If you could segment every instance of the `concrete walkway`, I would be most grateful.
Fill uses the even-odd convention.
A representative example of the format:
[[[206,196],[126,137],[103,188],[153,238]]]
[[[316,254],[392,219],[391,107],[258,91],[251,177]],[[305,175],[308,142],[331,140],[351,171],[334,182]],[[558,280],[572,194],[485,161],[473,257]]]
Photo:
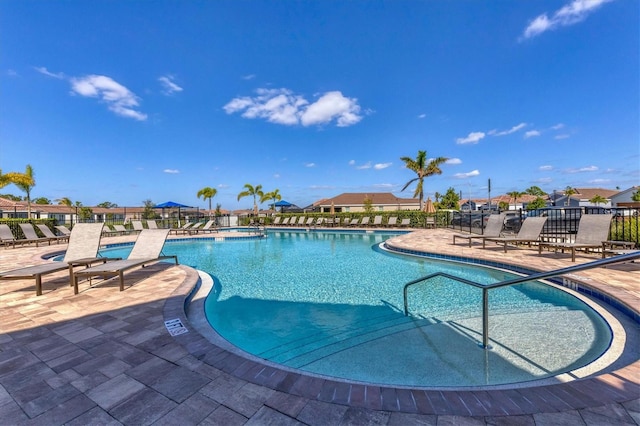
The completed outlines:
[[[84,425],[88,424],[229,425],[322,425],[355,424],[398,425],[420,424],[425,425],[567,425],[640,424],[640,366],[637,343],[632,341],[619,362],[608,370],[587,378],[567,383],[511,389],[465,390],[394,389],[327,380],[264,365],[216,346],[195,330],[184,310],[185,300],[198,281],[197,272],[189,267],[159,264],[125,274],[127,287],[122,293],[114,281],[91,288],[85,283],[75,297],[64,272],[44,279],[44,294],[36,298],[34,280],[0,281],[0,424]],[[452,245],[451,231],[441,229],[421,231],[395,238],[390,242],[397,248],[489,260],[543,271],[572,265],[568,255],[527,249],[510,250],[470,248],[464,244]],[[570,280],[611,295],[638,314],[640,291],[640,269],[635,263],[571,275]],[[42,254],[64,249],[64,245],[0,249],[1,270],[43,262]],[[188,332],[172,338],[164,324],[169,320],[179,320]],[[105,238],[104,243],[124,241],[133,237]],[[579,256],[577,262],[597,259],[597,255]]]

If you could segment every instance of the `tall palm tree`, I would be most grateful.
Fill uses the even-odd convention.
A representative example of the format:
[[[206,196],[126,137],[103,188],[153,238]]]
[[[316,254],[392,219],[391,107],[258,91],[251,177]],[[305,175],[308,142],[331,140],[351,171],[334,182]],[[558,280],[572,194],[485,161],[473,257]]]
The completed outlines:
[[[276,202],[281,200],[282,198],[280,192],[279,194],[279,189],[276,189],[272,191],[267,193],[264,193],[260,201],[261,203],[267,200],[273,200],[273,207],[275,211],[276,209],[276,205],[275,207]]]
[[[418,155],[415,159],[408,157],[401,157],[400,159],[405,163],[405,167],[410,170],[415,172],[417,176],[406,183],[402,189],[402,192],[413,183],[417,181],[417,185],[413,197],[419,197],[420,206],[420,210],[422,210],[423,198],[424,198],[423,183],[424,178],[437,174],[443,174],[439,166],[448,160],[448,158],[442,157],[434,158],[427,162],[426,151],[422,151],[418,150]]]
[[[35,185],[34,172],[32,166],[28,164],[25,171],[23,179],[18,180],[14,180],[13,183],[21,190],[26,193],[27,209],[28,218],[31,219],[31,199],[30,194],[32,189]]]
[[[16,184],[35,185],[33,178],[26,175],[26,174],[14,172],[10,172],[6,174],[3,174],[0,168],[0,188],[4,187],[10,184]]]
[[[577,192],[575,189],[570,186],[567,186],[564,191],[564,193],[566,197],[565,205],[569,206],[570,204],[570,200],[572,195],[576,194]]]
[[[217,194],[217,190],[214,188],[209,187],[205,187],[198,191],[197,196],[199,198],[203,197],[203,201],[208,199],[209,203],[209,218],[211,218],[211,199]]]
[[[514,199],[514,211],[516,208],[517,202],[517,198],[522,196],[523,194],[522,192],[516,191],[512,191],[507,193],[510,197]]]
[[[248,196],[252,196],[254,201],[254,211],[257,211],[257,197],[263,198],[264,193],[262,190],[262,185],[258,185],[254,187],[248,183],[244,185],[245,190],[239,193],[237,198],[238,202],[241,198]]]
[[[74,204],[72,202],[68,197],[65,197],[61,198],[56,200],[56,201],[58,204],[59,205],[64,205],[70,207]]]

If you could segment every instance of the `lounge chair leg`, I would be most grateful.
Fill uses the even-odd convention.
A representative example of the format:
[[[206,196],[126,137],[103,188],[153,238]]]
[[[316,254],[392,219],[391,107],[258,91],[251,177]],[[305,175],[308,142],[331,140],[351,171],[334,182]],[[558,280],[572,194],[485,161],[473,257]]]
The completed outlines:
[[[123,272],[121,269],[119,272],[120,287],[120,291],[124,291],[124,279]]]
[[[35,276],[36,280],[36,294],[37,296],[41,296],[42,294],[42,281],[41,274],[38,274]]]
[[[79,291],[78,288],[78,277],[74,275],[73,277],[74,295],[77,295]]]

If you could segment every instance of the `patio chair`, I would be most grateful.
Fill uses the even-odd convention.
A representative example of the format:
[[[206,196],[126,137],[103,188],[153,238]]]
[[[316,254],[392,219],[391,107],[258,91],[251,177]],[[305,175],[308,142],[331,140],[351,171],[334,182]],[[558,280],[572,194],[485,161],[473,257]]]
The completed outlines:
[[[62,242],[67,241],[68,243],[69,237],[70,236],[66,235],[55,235],[51,229],[45,224],[38,224],[36,225],[42,234],[46,237],[50,239],[59,243]]]
[[[490,215],[487,222],[486,226],[482,235],[474,234],[457,234],[453,235],[453,244],[456,244],[456,239],[464,239],[468,240],[468,246],[471,247],[472,241],[477,239],[482,240],[488,238],[499,238],[504,225],[505,213],[495,215]]]
[[[387,225],[388,227],[397,226],[397,219],[399,219],[395,216],[392,216],[388,218]]]
[[[39,237],[36,233],[34,228],[32,224],[28,223],[21,223],[19,225],[25,237],[25,243],[35,243],[39,247],[39,243],[46,242],[50,246],[52,239],[45,237]],[[20,241],[22,240],[17,240]]]
[[[273,225],[280,225],[280,220],[281,222],[282,218],[281,216],[276,216],[273,221],[272,224]]]
[[[482,239],[483,248],[486,248],[486,242],[488,241],[495,242],[499,244],[503,244],[505,254],[507,251],[507,245],[510,243],[516,244],[521,243],[525,243],[531,247],[531,243],[538,242],[547,217],[527,217],[523,222],[521,227],[517,235],[510,237],[491,237]]]
[[[402,219],[401,224],[400,222],[400,227],[409,227],[410,225],[410,218],[406,218]]]
[[[215,220],[208,220],[202,227],[192,228],[186,231],[190,234],[195,233],[197,233],[196,234],[201,232],[205,233],[218,232],[218,230],[216,226],[215,225]]]
[[[289,225],[290,218],[289,217],[285,217],[282,221],[283,222],[279,225]]]
[[[574,263],[576,250],[581,249],[587,252],[590,249],[603,249],[603,242],[608,240],[610,230],[612,215],[608,214],[589,214],[587,215],[582,215],[579,222],[578,228],[574,242],[541,242],[539,245],[539,254],[541,254],[543,248],[552,248],[556,251],[560,248],[564,254],[565,249],[571,250],[571,259]]]
[[[139,232],[143,230],[144,228],[141,220],[132,220],[131,222],[133,229],[135,232]]]
[[[5,246],[12,245],[15,249],[15,245],[20,242],[14,236],[11,230],[7,224],[0,224],[0,243]]]
[[[316,220],[312,217],[309,217],[306,222],[305,225],[306,226],[312,226],[315,221]]]
[[[43,264],[21,268],[3,272],[0,272],[0,280],[14,280],[35,278],[36,284],[36,296],[42,295],[42,276],[67,269],[69,270],[70,286],[73,281],[73,268],[76,266],[87,266],[95,263],[108,261],[108,258],[98,257],[98,252],[103,225],[102,223],[79,223],[74,226],[69,238],[69,243],[62,262],[50,262]]]
[[[183,233],[181,234],[186,234],[187,230],[195,224],[192,222],[185,222],[181,227],[177,228],[172,228],[170,229],[170,233],[178,234]]]
[[[159,228],[155,220],[147,220],[147,225],[148,229],[159,229]]]
[[[364,217],[361,219],[360,226],[368,226],[370,221],[370,217],[366,216],[368,217]]]
[[[73,278],[74,294],[78,294],[78,281],[80,277],[90,278],[94,276],[107,277],[119,277],[119,283],[120,291],[124,291],[124,273],[132,268],[143,267],[148,264],[171,258],[178,264],[177,256],[173,255],[162,255],[162,249],[170,230],[166,229],[153,230],[145,229],[139,233],[136,241],[127,259],[115,260],[81,270],[73,272]]]
[[[354,218],[350,219],[346,218],[345,221],[344,226],[357,226],[359,223],[360,219],[358,218]]]
[[[133,230],[126,229],[124,225],[112,225],[114,230],[112,234],[127,235],[137,231]]]
[[[315,226],[321,226],[323,224],[324,220],[324,218],[323,217],[319,217],[319,219],[318,217],[314,225]]]
[[[378,215],[374,217],[374,222],[373,220],[372,226],[380,227],[382,224],[382,216],[380,215]]]
[[[69,236],[71,233],[71,231],[64,225],[56,225],[55,228],[63,235]]]

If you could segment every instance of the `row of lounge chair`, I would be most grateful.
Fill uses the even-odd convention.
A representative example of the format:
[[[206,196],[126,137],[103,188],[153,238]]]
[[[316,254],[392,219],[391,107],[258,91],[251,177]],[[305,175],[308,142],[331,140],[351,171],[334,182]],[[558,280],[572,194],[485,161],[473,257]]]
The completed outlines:
[[[394,216],[388,218],[387,224],[383,224],[383,217],[377,214],[372,222],[368,215],[361,218],[342,218],[338,217],[332,218],[327,218],[321,217],[315,218],[311,217],[307,218],[305,216],[295,217],[287,217],[275,216],[272,226],[304,226],[308,227],[315,226],[334,226],[353,227],[357,226],[364,227],[368,226],[377,227],[387,226],[390,227],[410,227],[410,218],[403,218],[398,224],[398,218]]]
[[[21,223],[19,226],[25,238],[16,238],[10,228],[7,224],[0,224],[0,244],[6,247],[20,245],[20,246],[34,244],[38,246],[42,243],[46,243],[49,245],[53,242],[65,242],[69,239],[68,235],[56,235],[46,224],[37,224],[36,226],[43,236],[38,235],[33,225],[29,223]]]
[[[35,279],[36,289],[36,295],[42,295],[42,276],[68,269],[70,283],[74,288],[74,295],[79,293],[78,285],[79,279],[84,278],[100,277],[104,278],[119,277],[120,292],[124,290],[124,273],[128,270],[166,259],[173,259],[178,264],[177,256],[169,256],[162,254],[164,244],[169,233],[169,229],[145,229],[140,232],[127,259],[117,259],[101,257],[98,252],[104,223],[77,223],[69,234],[69,243],[63,259],[60,263],[56,261],[38,265],[25,267],[8,271],[0,272],[0,280]],[[73,269],[78,267],[84,267],[84,269]]]
[[[504,214],[490,215],[483,235],[467,234],[457,234],[453,236],[453,245],[458,240],[467,240],[470,248],[474,240],[482,241],[482,248],[486,248],[487,241],[502,245],[505,254],[510,245],[526,244],[530,247],[533,243],[537,244],[539,255],[544,248],[563,251],[567,250],[571,252],[571,261],[575,262],[576,250],[602,250],[603,258],[606,254],[605,245],[615,243],[608,240],[612,216],[607,214],[590,214],[581,216],[575,238],[572,242],[565,241],[543,240],[542,233],[547,217],[528,217],[524,220],[518,234],[511,236],[501,236],[504,220]]]

